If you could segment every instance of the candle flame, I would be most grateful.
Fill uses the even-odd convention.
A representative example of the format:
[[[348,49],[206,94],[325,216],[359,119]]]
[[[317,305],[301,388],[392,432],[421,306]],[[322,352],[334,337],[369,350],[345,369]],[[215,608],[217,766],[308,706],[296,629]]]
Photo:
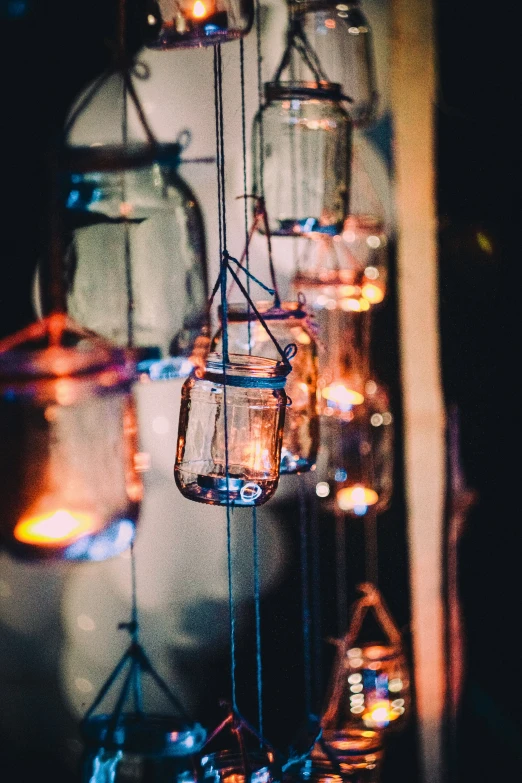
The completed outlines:
[[[194,4],[192,14],[194,18],[199,19],[203,18],[207,15],[207,11],[204,4],[201,0],[197,0]]]
[[[358,485],[356,486],[342,488],[338,491],[336,496],[339,507],[344,511],[352,511],[357,508],[366,507],[376,504],[378,500],[378,494],[372,489]]]
[[[43,546],[62,545],[67,544],[90,532],[94,531],[96,527],[92,516],[86,513],[72,512],[65,509],[59,509],[46,513],[24,518],[17,523],[14,532],[14,536],[19,542]]]
[[[363,395],[356,391],[348,388],[341,382],[337,382],[330,385],[322,390],[322,396],[328,401],[333,403],[342,409],[348,406],[361,404],[365,401]]]
[[[362,296],[371,304],[377,304],[383,301],[384,297],[384,292],[382,288],[372,283],[366,283],[362,289]]]

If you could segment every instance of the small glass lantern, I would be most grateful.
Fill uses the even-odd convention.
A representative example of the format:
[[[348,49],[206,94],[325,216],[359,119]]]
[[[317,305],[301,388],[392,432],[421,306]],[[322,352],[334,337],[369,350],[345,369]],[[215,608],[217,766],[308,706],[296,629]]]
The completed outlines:
[[[126,549],[133,539],[142,493],[142,483],[137,468],[137,430],[135,409],[129,388],[136,368],[125,353],[78,327],[64,315],[56,314],[0,342],[0,489],[2,500],[0,535],[2,545],[14,554],[25,559],[103,560]]]
[[[154,160],[139,146],[127,150],[123,163],[111,148],[72,148],[68,155],[68,187],[66,199],[66,218],[69,240],[65,255],[65,270],[68,312],[76,321],[120,346],[131,345],[159,353],[160,357],[186,355],[205,320],[207,295],[205,240],[201,213],[196,197],[178,173],[182,144],[155,147]]]
[[[364,312],[383,301],[387,288],[387,238],[381,221],[370,216],[358,215],[350,215],[345,221],[342,234],[338,237],[317,237],[311,238],[299,260],[298,267],[294,280],[294,287],[305,294],[308,303],[319,308],[340,309],[345,311]]]
[[[321,426],[321,450],[317,465],[317,479],[316,492],[318,496],[326,499],[327,504],[336,506],[344,512],[356,517],[364,516],[370,507],[380,514],[388,508],[393,489],[393,417],[390,411],[387,391],[372,380],[366,383],[364,403],[353,408],[351,421],[343,421],[338,418],[330,417],[324,419]]]
[[[254,506],[263,504],[273,495],[278,485],[282,439],[287,399],[284,387],[290,366],[267,358],[230,354],[225,377],[222,356],[213,352],[208,358],[205,371],[195,371],[185,382],[182,391],[177,451],[174,473],[177,485],[184,496],[195,501],[216,505]]]
[[[316,783],[340,783],[345,780],[351,783],[378,783],[380,776],[380,768],[384,757],[383,740],[381,732],[352,728],[339,733],[334,731],[323,731],[322,742],[315,745],[309,759],[305,762],[300,776],[302,780],[310,780]],[[326,750],[335,757],[339,768],[335,768]]]
[[[377,588],[369,583],[358,586],[363,595],[354,605],[350,627],[345,637],[337,642],[338,650],[331,681],[328,704],[320,722],[325,732],[335,732],[338,738],[342,738],[346,730],[354,726],[369,729],[398,729],[404,725],[410,705],[410,679],[400,634]],[[386,638],[385,642],[371,643],[361,641],[361,626],[369,607],[374,609],[375,616]]]
[[[204,783],[275,783],[272,767],[273,758],[271,754],[260,751],[248,753],[248,774],[245,776],[244,761],[242,756],[236,752],[226,750],[203,756],[201,760],[203,775],[202,779]]]
[[[198,777],[196,755],[206,740],[206,731],[198,724],[187,726],[181,725],[179,720],[172,716],[131,714],[121,716],[110,740],[111,715],[94,716],[82,725],[82,733],[85,744],[82,783],[166,783],[197,783]]]
[[[209,46],[240,38],[248,33],[252,27],[254,16],[254,7],[253,0],[146,0],[143,11],[144,15],[146,44],[149,48],[166,49]]]
[[[264,148],[259,155],[255,149],[254,193],[261,192],[262,177],[270,230],[274,235],[291,236],[314,233],[335,235],[340,233],[348,213],[349,200],[352,124],[343,105],[343,98],[339,85],[326,82],[274,82],[265,84],[265,104],[262,110]],[[254,144],[259,145],[259,114],[254,131]],[[262,174],[259,167],[262,157],[264,169]]]
[[[315,463],[319,436],[319,418],[317,402],[317,384],[318,376],[316,339],[306,312],[300,302],[282,302],[280,307],[273,306],[268,302],[257,302],[256,307],[268,324],[272,334],[283,350],[292,343],[297,345],[297,353],[291,361],[292,369],[287,379],[286,390],[291,402],[286,412],[281,455],[280,474],[299,473],[309,471]],[[234,354],[248,353],[277,360],[278,354],[273,343],[251,308],[244,304],[229,304],[228,309],[228,336],[230,349]],[[213,350],[221,350],[221,329],[214,339]]]
[[[302,25],[306,37],[317,57],[323,70],[330,80],[340,83],[344,93],[353,99],[348,110],[355,124],[368,125],[374,120],[377,107],[377,95],[371,27],[361,8],[359,0],[349,0],[345,3],[339,3],[335,0],[288,0],[289,9],[294,19],[298,19]]]

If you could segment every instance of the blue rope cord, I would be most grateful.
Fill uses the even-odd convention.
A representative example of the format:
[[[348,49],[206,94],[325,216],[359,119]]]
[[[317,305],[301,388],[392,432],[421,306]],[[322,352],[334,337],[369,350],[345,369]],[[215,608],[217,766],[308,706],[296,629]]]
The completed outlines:
[[[226,373],[228,361],[228,328],[227,281],[228,258],[226,228],[224,131],[222,81],[222,66],[221,47],[218,43],[214,48],[214,75],[216,130],[216,144],[218,187],[218,201],[220,256],[220,280],[221,302],[223,324],[222,353],[224,382],[223,387],[223,410],[225,455],[226,503],[228,581],[229,607],[230,657],[231,692],[232,707],[237,713],[236,679],[235,614],[233,587],[232,538],[231,523],[231,509],[228,489],[230,484],[227,397]]]

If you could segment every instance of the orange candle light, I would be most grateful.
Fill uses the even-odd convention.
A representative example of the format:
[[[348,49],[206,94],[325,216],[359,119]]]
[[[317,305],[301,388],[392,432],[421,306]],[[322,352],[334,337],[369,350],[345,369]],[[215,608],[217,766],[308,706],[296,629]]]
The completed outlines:
[[[358,485],[341,488],[337,493],[336,498],[339,508],[344,511],[353,511],[357,516],[366,513],[368,507],[377,504],[379,497],[377,492],[367,487]]]
[[[85,535],[95,532],[97,526],[93,515],[64,509],[59,509],[50,512],[38,514],[21,519],[16,526],[13,534],[16,539],[23,543],[41,546],[65,546]]]

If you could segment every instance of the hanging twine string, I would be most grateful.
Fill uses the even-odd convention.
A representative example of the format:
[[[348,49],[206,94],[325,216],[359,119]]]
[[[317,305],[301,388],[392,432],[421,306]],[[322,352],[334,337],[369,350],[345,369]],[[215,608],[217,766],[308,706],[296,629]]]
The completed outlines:
[[[221,307],[223,327],[222,342],[222,363],[224,380],[223,387],[223,409],[225,456],[226,504],[228,585],[229,605],[230,664],[232,710],[237,714],[235,631],[235,609],[233,591],[233,571],[231,521],[231,507],[228,489],[230,485],[227,396],[226,372],[229,360],[228,347],[227,271],[229,268],[226,229],[226,193],[224,137],[223,100],[222,90],[223,86],[221,45],[214,45],[214,90],[218,192],[218,213],[220,256],[220,265],[219,284],[221,296]]]

